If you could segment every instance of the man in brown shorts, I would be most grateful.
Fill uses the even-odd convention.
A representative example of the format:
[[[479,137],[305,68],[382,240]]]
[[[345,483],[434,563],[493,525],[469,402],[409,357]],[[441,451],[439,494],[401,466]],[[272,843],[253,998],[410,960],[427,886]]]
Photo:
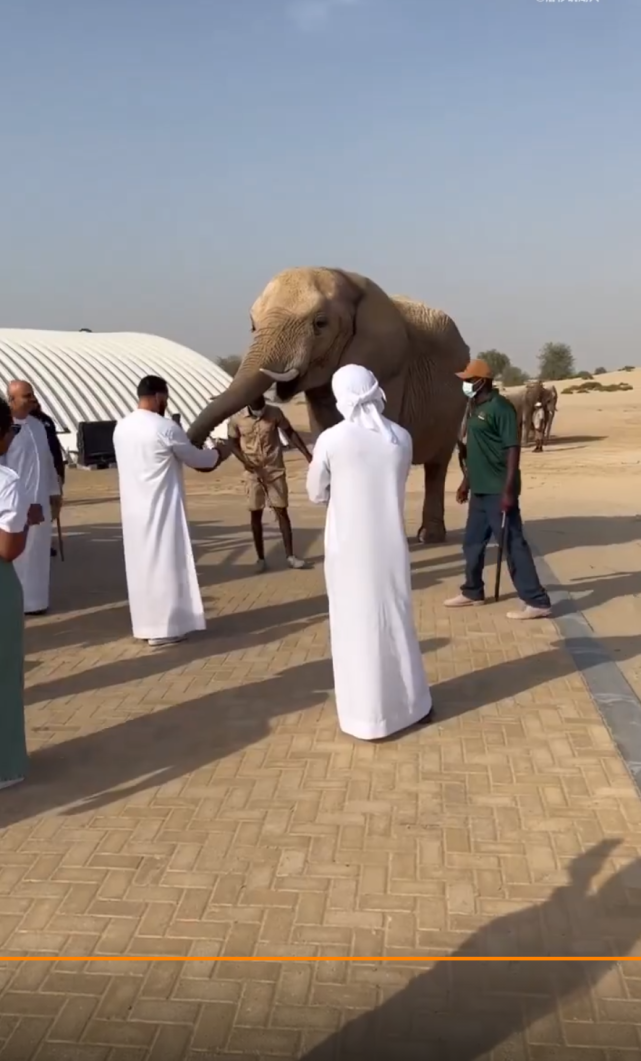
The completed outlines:
[[[295,569],[306,568],[306,563],[294,555],[292,529],[288,511],[288,491],[280,432],[303,454],[307,462],[311,462],[311,455],[304,443],[288,421],[279,407],[266,404],[264,397],[259,397],[251,406],[231,418],[228,425],[228,438],[233,451],[246,468],[246,481],[253,539],[258,559],[256,568],[259,572],[265,570],[263,527],[263,513],[266,500],[270,503],[277,518],[289,566]]]

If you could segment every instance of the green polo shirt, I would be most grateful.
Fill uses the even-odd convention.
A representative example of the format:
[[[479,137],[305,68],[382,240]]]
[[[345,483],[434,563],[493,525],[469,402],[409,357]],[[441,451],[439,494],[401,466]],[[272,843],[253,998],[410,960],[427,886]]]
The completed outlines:
[[[519,446],[517,413],[513,405],[497,391],[493,390],[490,397],[483,402],[473,405],[467,423],[467,474],[471,492],[475,494],[500,494],[504,492],[507,474],[507,450]],[[516,473],[515,492],[518,497],[521,488],[520,473]]]

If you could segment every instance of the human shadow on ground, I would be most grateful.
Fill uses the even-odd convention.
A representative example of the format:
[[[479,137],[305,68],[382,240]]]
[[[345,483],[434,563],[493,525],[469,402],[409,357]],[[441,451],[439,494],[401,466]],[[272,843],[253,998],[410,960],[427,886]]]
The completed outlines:
[[[628,544],[641,540],[641,501],[638,514],[601,516],[597,515],[563,516],[544,518],[529,518],[524,513],[524,528],[526,537],[534,543],[542,556],[568,548],[598,547]],[[462,528],[448,529],[446,542],[436,548],[447,546],[461,547],[464,533]],[[428,553],[436,547],[416,542],[410,531],[408,538],[412,557]]]
[[[156,675],[160,678],[169,670],[185,667],[196,660],[224,655],[242,649],[249,649],[280,640],[294,633],[301,632],[315,622],[323,620],[327,614],[327,600],[323,594],[210,618],[206,632],[194,634],[183,643],[160,650],[143,647],[143,654],[99,664],[61,678],[30,686],[26,691],[26,704],[62,697],[72,696],[134,681],[140,681]],[[36,651],[27,638],[28,651]]]
[[[26,692],[26,704],[84,693],[150,677],[207,657],[214,657],[275,642],[303,630],[327,617],[327,598],[325,592],[305,597],[294,597],[290,600],[209,617],[206,632],[192,635],[186,642],[161,651],[142,647],[141,654],[104,663],[99,662],[83,671],[30,686]],[[93,646],[132,636],[127,605],[94,611],[53,623],[43,619],[28,625],[26,635],[26,652],[31,655],[76,645]],[[420,570],[411,574],[414,590],[426,589],[453,573],[442,566],[444,562],[432,563],[428,560],[420,562]],[[304,588],[311,572],[287,572],[287,579],[291,578],[292,593]],[[268,574],[258,578],[270,579]]]
[[[64,508],[70,508],[92,506],[104,504],[118,504],[119,498],[117,492],[109,495],[86,497],[73,497],[64,499]]]
[[[598,1045],[599,1041],[594,1012],[587,1000],[583,1005],[583,1019],[577,1022],[568,1017],[564,1031],[572,1037],[566,1047],[557,1013],[572,995],[575,1007],[616,963],[616,958],[634,951],[641,932],[641,858],[613,875],[591,895],[588,888],[619,841],[607,839],[571,861],[568,884],[555,889],[546,901],[495,919],[464,941],[452,956],[456,958],[492,957],[600,957],[601,961],[482,962],[478,961],[440,962],[415,977],[400,992],[374,1010],[357,1017],[303,1056],[302,1061],[477,1061],[491,1056],[508,1059],[525,1057],[523,1038],[531,1026],[549,1018],[543,1045],[539,1045],[536,1057],[574,1057],[583,1052],[572,1048]],[[601,1020],[617,1020],[617,1045],[633,1048],[630,1056],[639,1056],[634,1014],[625,1023],[620,1016],[609,1018],[607,1002]]]
[[[641,537],[641,514],[621,516],[569,516],[546,519],[529,519],[525,521],[525,534],[535,542],[540,553],[544,555],[568,548],[598,547],[627,544],[638,541]]]
[[[607,440],[607,436],[591,435],[575,435],[559,436],[553,435],[545,444],[545,448],[552,447],[561,447],[565,445],[573,445],[595,443]]]
[[[304,711],[325,702],[332,687],[331,662],[327,659],[306,662],[275,675],[228,689],[209,692],[203,697],[140,715],[106,728],[37,750],[31,758],[28,784],[4,794],[0,806],[0,827],[79,800],[86,800],[80,810],[110,803],[126,795],[115,786],[130,785],[128,792],[141,791],[175,780],[262,739],[269,733],[269,721],[286,713]],[[432,688],[435,716],[432,730],[463,714],[503,700],[510,700],[543,684],[577,672],[566,642],[558,642],[547,650],[438,682]],[[618,646],[620,658],[638,653],[638,637],[604,639],[608,649]],[[448,643],[438,639],[421,643],[421,651],[433,651]],[[414,740],[412,729],[398,735],[398,740]],[[568,646],[580,651],[586,639],[577,639]],[[584,671],[601,661],[585,662]]]
[[[558,587],[568,596],[554,607],[554,617],[558,618],[577,611],[583,611],[598,607],[620,597],[634,597],[641,594],[641,571],[632,571],[613,574],[596,575],[586,579],[577,579]],[[639,649],[641,653],[641,638]]]
[[[121,529],[118,525],[102,523],[69,530],[65,535],[65,561],[52,560],[52,615],[60,615],[70,611],[83,611],[110,606],[126,611],[127,591]],[[199,583],[203,591],[233,581],[254,577],[255,558],[249,525],[231,526],[204,519],[191,525],[193,553],[198,567]],[[265,549],[269,573],[288,569],[280,536],[270,524],[265,525]],[[318,528],[294,527],[294,543],[297,554],[315,564],[323,557],[310,555],[317,545],[320,533]],[[306,572],[292,572],[292,577],[303,578]],[[220,562],[216,557],[221,551],[228,554]]]
[[[325,659],[306,663],[261,680],[222,690],[212,691],[201,697],[133,717],[108,727],[39,749],[30,758],[28,780],[24,786],[5,792],[0,803],[0,829],[25,818],[48,812],[79,800],[84,802],[71,813],[93,810],[135,793],[178,779],[256,743],[269,735],[271,721],[283,715],[305,711],[325,703],[333,686],[331,660]],[[422,652],[435,650],[447,643],[444,638],[421,642]],[[117,786],[127,786],[126,790],[115,790]]]

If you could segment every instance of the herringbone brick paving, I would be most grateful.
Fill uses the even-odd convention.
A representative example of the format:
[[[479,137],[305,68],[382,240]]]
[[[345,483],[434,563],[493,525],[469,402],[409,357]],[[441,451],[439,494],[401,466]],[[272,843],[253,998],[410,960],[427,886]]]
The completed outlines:
[[[378,744],[357,743],[338,732],[333,708],[322,565],[309,572],[283,571],[278,542],[273,543],[274,571],[253,577],[245,512],[239,498],[201,478],[189,485],[200,574],[210,618],[207,634],[160,653],[135,645],[129,637],[113,477],[75,474],[70,487],[66,563],[55,566],[55,610],[28,631],[30,779],[23,789],[2,793],[0,809],[0,945],[4,956],[48,955],[50,962],[4,962],[0,969],[0,1058],[159,1061],[166,1059],[357,1058],[612,1061],[641,1056],[641,966],[612,962],[615,955],[636,953],[641,929],[641,801],[553,624],[511,627],[502,605],[451,615],[441,606],[460,576],[459,544],[413,554],[417,622],[439,716],[434,726]],[[429,956],[453,954],[602,955],[601,963],[429,963]],[[321,561],[320,515],[301,503],[294,481],[293,511],[301,549]],[[351,955],[423,958],[419,963],[214,962],[214,957],[338,958]],[[166,956],[176,961],[86,961],[88,956]]]

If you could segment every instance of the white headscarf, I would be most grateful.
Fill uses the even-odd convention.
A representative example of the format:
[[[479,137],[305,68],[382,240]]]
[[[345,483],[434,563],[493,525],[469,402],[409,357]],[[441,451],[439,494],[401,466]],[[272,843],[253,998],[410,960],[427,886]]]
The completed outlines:
[[[344,419],[365,429],[377,432],[392,444],[398,444],[398,439],[391,422],[382,416],[385,403],[385,395],[376,378],[370,370],[358,365],[347,365],[337,370],[332,379],[332,388],[338,409]]]

